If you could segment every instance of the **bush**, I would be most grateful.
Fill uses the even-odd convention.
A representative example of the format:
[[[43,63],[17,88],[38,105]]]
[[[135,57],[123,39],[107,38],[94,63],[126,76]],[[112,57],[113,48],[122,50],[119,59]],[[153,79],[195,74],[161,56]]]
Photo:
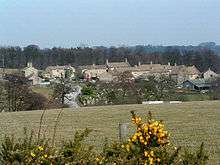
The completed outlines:
[[[40,134],[41,126],[39,130],[38,137],[35,139],[32,131],[29,135],[25,129],[23,138],[17,140],[12,136],[6,136],[1,145],[0,152],[0,159],[2,164],[37,164],[45,165],[58,164],[65,165],[63,164],[74,165],[101,165],[99,164],[110,165],[161,165],[165,164],[169,165],[173,164],[182,165],[202,165],[207,163],[208,157],[204,151],[204,145],[202,144],[197,152],[193,153],[186,148],[184,149],[171,147],[169,139],[169,134],[165,129],[165,127],[162,121],[157,121],[152,118],[150,112],[146,121],[141,121],[143,120],[132,111],[132,121],[136,127],[135,133],[125,142],[105,142],[102,152],[98,154],[94,152],[94,146],[85,146],[84,142],[92,130],[86,129],[82,132],[76,132],[74,138],[68,141],[64,141],[60,146],[54,146],[54,141],[56,133],[56,128],[57,124],[55,125],[54,134],[52,141],[49,139],[41,138]],[[61,113],[57,116],[57,122],[61,114]],[[41,120],[42,122],[43,115],[42,114]]]

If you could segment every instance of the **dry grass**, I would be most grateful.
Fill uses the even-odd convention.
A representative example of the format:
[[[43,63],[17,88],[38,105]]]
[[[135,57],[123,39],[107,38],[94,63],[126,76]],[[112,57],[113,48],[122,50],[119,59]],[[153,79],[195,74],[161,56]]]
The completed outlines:
[[[53,90],[48,87],[38,87],[36,86],[31,88],[33,92],[35,92],[41,94],[47,98],[50,99],[53,91],[51,91]]]
[[[81,130],[87,127],[94,130],[89,139],[89,142],[95,145],[99,150],[103,143],[103,141],[106,137],[111,140],[118,140],[118,123],[123,122],[130,122],[131,117],[129,111],[134,110],[142,116],[146,115],[148,111],[152,111],[153,115],[156,119],[162,119],[170,132],[171,133],[172,141],[177,145],[194,147],[198,147],[203,142],[205,142],[206,149],[208,150],[212,164],[216,164],[220,162],[220,101],[207,101],[205,102],[191,102],[179,104],[147,105],[134,105],[112,106],[93,107],[81,108],[77,110],[68,109],[64,109],[60,123],[57,128],[57,133],[56,141],[59,142],[64,139],[68,139],[72,138],[75,130]],[[5,133],[12,133],[17,135],[17,137],[22,136],[23,127],[27,127],[36,131],[39,127],[39,122],[42,111],[34,111],[30,112],[4,113],[0,114],[0,123],[1,121],[0,131],[1,139]],[[43,123],[43,130],[45,130],[48,137],[53,136],[53,128],[55,124],[55,120],[60,110],[50,110],[46,111]]]

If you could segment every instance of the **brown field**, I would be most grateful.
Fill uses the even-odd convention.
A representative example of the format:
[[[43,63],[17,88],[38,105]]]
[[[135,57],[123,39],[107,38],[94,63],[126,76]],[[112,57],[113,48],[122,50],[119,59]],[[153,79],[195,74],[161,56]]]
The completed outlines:
[[[58,126],[56,139],[57,143],[65,139],[71,139],[76,130],[81,130],[87,127],[93,129],[93,131],[88,139],[91,144],[94,144],[99,151],[106,136],[110,140],[118,140],[118,124],[121,122],[130,122],[130,111],[135,110],[140,116],[145,116],[150,110],[155,118],[164,120],[165,124],[171,135],[172,142],[178,146],[198,147],[203,141],[210,156],[211,164],[216,164],[220,163],[220,101],[205,101],[203,102],[190,102],[179,104],[147,105],[127,105],[111,106],[93,107],[81,108],[77,110],[68,109],[64,109]],[[39,126],[39,122],[42,111],[32,111],[30,112],[25,112],[3,113],[0,114],[0,140],[3,138],[4,134],[8,133],[16,135],[16,137],[21,137],[24,127],[35,130],[37,132]],[[55,124],[55,118],[61,110],[47,110],[43,122],[43,130],[47,137],[51,137],[53,133],[53,129]]]

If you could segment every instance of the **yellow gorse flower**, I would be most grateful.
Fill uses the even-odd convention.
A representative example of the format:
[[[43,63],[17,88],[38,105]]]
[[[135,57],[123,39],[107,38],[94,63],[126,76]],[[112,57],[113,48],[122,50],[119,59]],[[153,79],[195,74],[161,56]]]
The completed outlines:
[[[145,122],[143,122],[141,118],[133,113],[132,122],[137,126],[136,131],[129,139],[127,143],[127,144],[120,146],[123,148],[128,152],[136,152],[135,150],[135,146],[137,146],[142,149],[141,150],[142,153],[146,160],[145,164],[149,164],[152,165],[161,161],[156,155],[152,149],[156,147],[162,146],[168,144],[169,142],[169,135],[167,131],[165,131],[163,122],[161,121],[156,121],[152,119],[149,119]]]
[[[36,156],[36,153],[35,155],[32,151],[31,154],[31,156],[34,157]]]
[[[38,146],[38,148],[41,152],[42,151],[45,149],[41,146]]]
[[[49,156],[46,154],[44,154],[44,158],[47,158]]]

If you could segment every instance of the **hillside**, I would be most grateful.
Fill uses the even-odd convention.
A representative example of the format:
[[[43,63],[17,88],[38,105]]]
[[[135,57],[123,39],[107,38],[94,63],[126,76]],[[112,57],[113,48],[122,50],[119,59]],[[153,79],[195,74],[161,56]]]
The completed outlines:
[[[130,122],[130,111],[134,110],[142,116],[147,114],[149,110],[152,111],[153,115],[156,119],[160,119],[164,120],[168,130],[171,132],[172,141],[177,145],[190,146],[199,146],[201,142],[205,142],[205,145],[208,150],[212,160],[212,162],[219,162],[220,148],[220,131],[219,127],[220,123],[220,101],[209,101],[205,102],[189,102],[180,104],[146,105],[125,105],[113,106],[91,107],[81,108],[77,110],[67,109],[63,110],[59,125],[57,131],[57,135],[56,139],[58,143],[63,139],[69,139],[73,137],[74,131],[83,129],[87,127],[93,129],[93,131],[89,138],[89,142],[96,145],[99,150],[105,137],[112,140],[117,140],[118,136],[118,123],[123,122]],[[5,133],[12,133],[16,135],[16,137],[22,136],[23,127],[26,127],[30,129],[38,130],[40,117],[43,111],[31,111],[27,112],[1,113],[0,118],[1,125],[0,128],[0,138],[2,139]],[[55,122],[55,118],[61,110],[47,110],[45,116],[43,123],[43,130],[47,137],[52,137],[53,129]]]

